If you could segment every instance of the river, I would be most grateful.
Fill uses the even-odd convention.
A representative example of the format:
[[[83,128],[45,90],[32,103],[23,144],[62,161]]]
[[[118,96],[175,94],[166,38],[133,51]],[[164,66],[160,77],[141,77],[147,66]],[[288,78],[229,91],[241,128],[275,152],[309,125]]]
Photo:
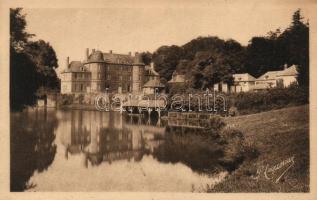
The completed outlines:
[[[219,167],[218,161],[222,155],[219,145],[211,136],[206,136],[204,127],[193,127],[162,121],[154,114],[150,116],[134,116],[122,115],[117,112],[108,112],[73,110],[66,111],[51,109],[40,109],[11,114],[11,191],[115,191],[166,192],[204,192],[225,177],[227,173]]]

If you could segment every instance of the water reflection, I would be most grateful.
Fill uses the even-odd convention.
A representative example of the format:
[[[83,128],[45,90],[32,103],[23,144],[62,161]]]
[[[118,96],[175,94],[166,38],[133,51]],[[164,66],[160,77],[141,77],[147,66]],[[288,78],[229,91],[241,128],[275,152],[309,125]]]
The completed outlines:
[[[182,124],[178,122],[159,120],[156,115],[148,116],[124,116],[119,113],[74,110],[68,111],[37,112],[12,116],[12,136],[19,135],[12,139],[12,150],[21,152],[12,154],[12,166],[23,165],[18,169],[12,170],[11,186],[19,186],[20,190],[27,189],[27,185],[36,186],[30,190],[39,191],[168,191],[197,191],[197,188],[213,184],[219,180],[214,177],[215,172],[221,171],[220,161],[223,154],[223,147],[217,131],[218,127],[203,127],[202,122],[194,124]],[[26,161],[20,158],[25,156],[32,158]],[[24,135],[34,135],[30,138],[25,136]],[[20,187],[17,182],[21,183],[24,187]],[[29,128],[23,130],[24,126]],[[50,166],[48,170],[42,171]],[[23,172],[24,176],[20,177]]]
[[[99,165],[103,162],[107,162],[110,164],[117,160],[140,161],[145,153],[146,154],[152,151],[157,142],[153,141],[157,136],[155,135],[163,135],[165,129],[161,127],[149,126],[146,118],[131,116],[124,117],[118,113],[108,112],[106,113],[98,112],[80,111],[72,111],[69,117],[69,123],[67,120],[62,123],[65,126],[61,135],[61,141],[65,148],[65,158],[68,159],[69,155],[78,154],[84,154],[84,161],[85,167]]]
[[[22,191],[35,185],[26,184],[34,171],[43,172],[53,162],[56,151],[56,145],[53,143],[55,139],[55,135],[54,131],[58,124],[58,121],[54,111],[41,110],[43,111],[35,111],[20,113],[15,113],[11,114],[11,150],[10,154],[11,158],[10,167],[10,185],[11,191]]]

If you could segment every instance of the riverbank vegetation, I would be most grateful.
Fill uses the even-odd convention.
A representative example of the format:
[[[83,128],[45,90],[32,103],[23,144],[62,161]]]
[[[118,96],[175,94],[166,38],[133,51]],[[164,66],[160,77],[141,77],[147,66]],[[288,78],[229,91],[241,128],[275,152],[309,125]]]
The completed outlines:
[[[164,142],[154,149],[153,155],[158,161],[168,163],[176,163],[180,162],[187,165],[193,170],[199,173],[204,173],[209,175],[224,172],[231,172],[235,170],[245,161],[252,160],[258,156],[258,152],[253,146],[246,143],[244,136],[238,129],[227,127],[223,120],[219,117],[215,117],[207,121],[206,122],[204,128],[168,126],[166,128],[166,132],[164,136]]]
[[[242,116],[228,118],[224,119],[228,126],[241,130],[246,141],[245,142],[255,147],[258,152],[258,157],[251,160],[245,160],[240,167],[228,176],[225,180],[208,191],[211,192],[309,192],[309,105],[302,106],[292,107],[283,109]],[[274,166],[282,166],[282,169],[276,170],[273,179],[270,172],[265,173],[265,167],[270,168]],[[283,161],[287,165],[286,161],[293,158],[295,163],[287,170],[287,166],[283,166]],[[276,180],[285,170],[285,173],[277,183]]]
[[[49,43],[42,40],[35,41],[30,39],[36,35],[25,32],[27,24],[26,19],[25,20],[26,15],[22,13],[22,8],[17,8],[15,9],[10,9],[10,111],[20,111],[27,106],[34,106],[38,98],[42,98],[50,92],[55,91],[53,92],[59,91],[60,83],[55,70],[58,67],[56,54],[53,48]]]

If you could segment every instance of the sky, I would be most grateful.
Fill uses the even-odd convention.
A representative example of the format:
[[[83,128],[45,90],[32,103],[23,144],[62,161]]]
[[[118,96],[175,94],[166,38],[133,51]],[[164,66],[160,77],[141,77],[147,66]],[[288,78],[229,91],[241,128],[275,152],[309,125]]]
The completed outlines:
[[[198,3],[194,1],[184,1],[185,3],[158,3],[151,3],[133,4],[131,3],[122,5],[112,4],[108,4],[97,8],[87,7],[65,8],[61,7],[51,8],[26,8],[22,11],[26,14],[27,26],[27,32],[36,34],[35,40],[42,39],[50,43],[56,51],[59,62],[59,67],[58,71],[65,69],[65,62],[67,55],[71,60],[81,60],[85,59],[85,48],[98,49],[105,52],[111,50],[115,53],[121,53],[149,51],[152,52],[163,45],[182,45],[199,36],[217,36],[223,39],[232,39],[236,40],[242,44],[247,46],[249,40],[254,36],[265,36],[269,31],[273,31],[278,28],[285,29],[291,22],[292,14],[300,7],[305,18],[309,17],[309,3],[304,3],[307,1],[287,1],[291,3],[285,4],[277,3],[277,1],[262,1],[270,3],[262,3],[259,1],[244,1],[237,4],[236,1],[222,0],[219,1],[206,1]]]

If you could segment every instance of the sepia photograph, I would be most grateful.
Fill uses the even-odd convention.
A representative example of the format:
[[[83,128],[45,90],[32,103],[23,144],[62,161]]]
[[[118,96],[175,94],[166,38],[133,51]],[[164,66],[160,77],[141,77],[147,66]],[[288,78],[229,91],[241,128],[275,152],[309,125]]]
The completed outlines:
[[[310,99],[312,92],[310,75],[311,63],[310,58],[311,38],[316,36],[310,31],[314,1],[222,1],[152,1],[142,1],[119,3],[105,1],[87,6],[88,2],[74,6],[67,4],[41,6],[13,5],[5,8],[8,18],[8,69],[8,138],[4,140],[8,145],[8,182],[9,192],[113,192],[162,193],[202,193],[206,194],[229,193],[292,193],[311,194],[311,159]]]

